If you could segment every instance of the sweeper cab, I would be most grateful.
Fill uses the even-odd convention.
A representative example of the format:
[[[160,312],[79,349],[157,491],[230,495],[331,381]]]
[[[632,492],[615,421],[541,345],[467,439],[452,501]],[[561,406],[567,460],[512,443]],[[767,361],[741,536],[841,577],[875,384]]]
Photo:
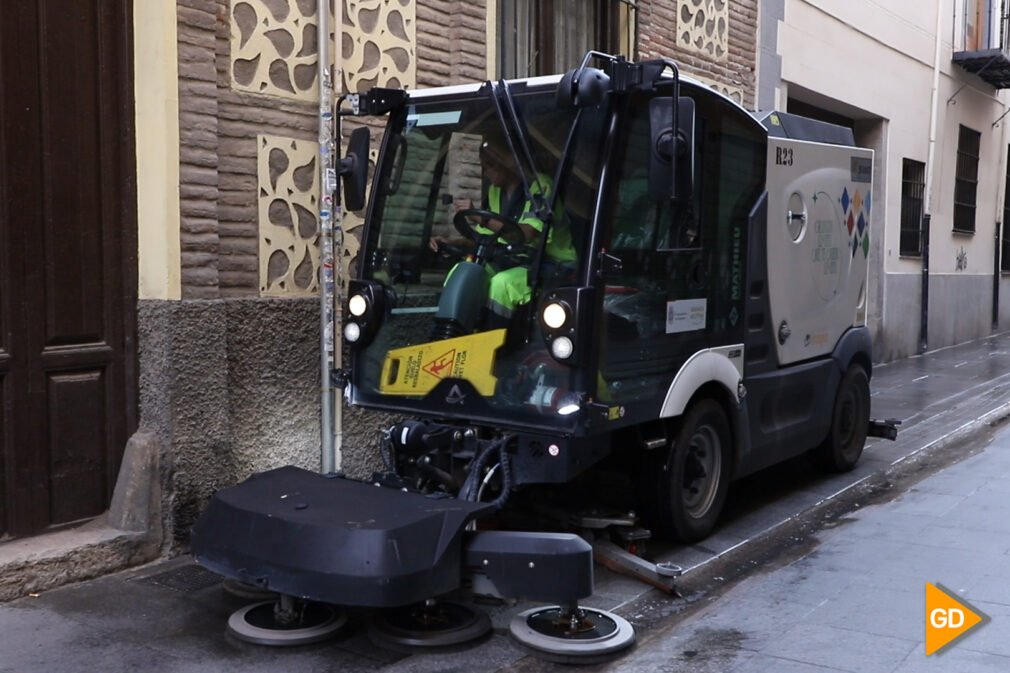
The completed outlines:
[[[688,79],[667,60],[637,62],[590,52],[580,67],[562,76],[471,84],[418,91],[379,89],[349,99],[340,114],[384,117],[386,126],[366,205],[368,129],[352,132],[342,177],[347,208],[366,211],[356,276],[348,284],[342,329],[349,367],[333,374],[350,404],[395,414],[404,419],[386,430],[380,451],[384,467],[366,482],[289,467],[266,472],[215,495],[193,532],[193,552],[200,563],[238,582],[278,592],[282,599],[232,617],[231,632],[257,642],[304,642],[343,624],[334,608],[317,613],[317,623],[305,625],[305,602],[375,608],[387,616],[372,623],[376,638],[419,647],[453,645],[487,632],[488,619],[444,598],[460,591],[557,604],[524,612],[510,623],[511,635],[540,655],[584,662],[625,649],[635,639],[630,624],[617,615],[579,606],[592,592],[592,537],[550,515],[571,506],[568,488],[604,465],[624,472],[636,498],[625,532],[647,529],[686,542],[700,541],[714,529],[732,481],[809,450],[829,469],[850,470],[860,457],[867,434],[891,434],[894,427],[870,421],[871,342],[865,322],[872,195],[872,151],[855,147],[849,130],[783,113],[755,116],[721,94]],[[492,141],[511,172],[511,190],[496,184],[483,152]]]

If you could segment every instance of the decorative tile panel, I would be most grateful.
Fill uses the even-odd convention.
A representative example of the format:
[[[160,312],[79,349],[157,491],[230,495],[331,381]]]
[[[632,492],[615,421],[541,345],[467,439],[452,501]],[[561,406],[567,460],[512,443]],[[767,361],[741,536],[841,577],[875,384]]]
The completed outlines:
[[[691,72],[685,72],[685,75],[727,96],[739,104],[743,105],[744,95],[744,90],[742,86],[729,85],[708,77]]]
[[[678,0],[677,31],[677,45],[702,54],[719,62],[728,60],[729,13],[728,0]]]
[[[318,75],[317,0],[233,0],[231,8],[231,41],[230,62],[232,87],[240,91],[314,102],[318,100]]]
[[[343,23],[341,39],[341,52],[344,92],[362,92],[373,86],[412,88],[416,87],[416,13],[415,0],[343,0]]]
[[[318,290],[319,249],[318,200],[319,189],[318,146],[317,142],[272,136],[260,135],[257,139],[259,225],[259,259],[260,295],[265,296],[287,296],[310,295]]]

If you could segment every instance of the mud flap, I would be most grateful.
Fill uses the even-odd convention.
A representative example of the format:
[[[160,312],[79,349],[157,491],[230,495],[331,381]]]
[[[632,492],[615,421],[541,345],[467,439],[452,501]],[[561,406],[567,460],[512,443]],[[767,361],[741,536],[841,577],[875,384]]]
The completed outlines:
[[[867,437],[876,437],[886,439],[892,441],[896,441],[898,430],[897,426],[901,424],[901,421],[896,419],[889,419],[882,421],[874,419],[870,419],[868,424]]]

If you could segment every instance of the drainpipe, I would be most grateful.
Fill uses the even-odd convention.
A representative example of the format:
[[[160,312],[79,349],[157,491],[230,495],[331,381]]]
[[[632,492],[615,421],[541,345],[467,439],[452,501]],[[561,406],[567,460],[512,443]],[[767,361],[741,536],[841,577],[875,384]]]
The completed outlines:
[[[320,296],[321,458],[321,470],[325,475],[340,470],[340,451],[335,445],[334,420],[340,426],[340,406],[336,401],[330,373],[340,365],[340,352],[335,348],[334,295],[335,284],[334,261],[334,216],[333,197],[336,190],[335,145],[333,130],[333,103],[332,72],[330,68],[329,3],[319,1],[317,19],[319,102],[318,126],[320,199],[319,204],[320,240],[320,269],[319,274]],[[337,229],[339,230],[340,213],[336,212]]]
[[[1003,114],[993,125],[1001,123],[1000,165],[1003,170],[998,174],[1003,178],[998,182],[994,238],[994,263],[992,317],[992,328],[993,332],[999,331],[999,316],[1000,288],[1002,272],[1001,258],[1002,252],[1002,228],[1006,223],[1007,184],[1006,177],[1010,171],[1010,155],[1008,155],[1007,124],[1006,118],[1010,111],[1010,106],[1006,101],[1003,92],[999,92],[999,97],[1003,106]],[[1010,21],[1008,16],[1006,0],[1001,3],[999,40],[999,47],[1005,54],[1008,50]]]
[[[999,310],[1000,286],[1002,271],[1001,265],[1002,243],[1002,227],[1006,212],[1003,206],[1007,198],[1005,177],[1010,169],[1007,164],[1010,160],[1007,149],[1008,145],[1007,132],[1008,123],[1005,117],[1010,111],[1008,104],[1003,102],[1004,116],[1001,126],[1000,166],[1003,170],[998,174],[1004,177],[999,183],[996,205],[996,212],[994,238],[994,263],[992,317],[992,328],[994,332],[999,330]],[[1006,40],[1007,36],[1002,37]]]
[[[921,230],[922,259],[921,308],[919,354],[928,350],[928,323],[930,232],[931,217],[933,209],[933,196],[934,178],[936,171],[936,143],[938,120],[939,90],[941,47],[942,7],[945,1],[939,0],[936,11],[935,46],[931,95],[931,106],[928,147],[925,204]]]

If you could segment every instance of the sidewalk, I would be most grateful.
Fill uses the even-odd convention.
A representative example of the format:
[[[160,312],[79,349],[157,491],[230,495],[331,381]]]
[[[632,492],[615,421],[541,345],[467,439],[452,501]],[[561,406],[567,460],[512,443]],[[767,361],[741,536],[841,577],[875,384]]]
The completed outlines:
[[[850,523],[822,533],[817,549],[785,567],[745,581],[720,597],[714,604],[676,627],[652,635],[634,651],[607,669],[617,672],[824,673],[835,671],[858,673],[913,673],[932,671],[971,673],[1010,671],[1010,448],[1010,428],[1004,428],[984,451],[931,476],[891,503],[867,508],[849,517]],[[991,617],[991,622],[941,654],[925,657],[925,583],[941,583]]]
[[[619,611],[635,622],[631,609],[645,600],[655,605],[655,618],[640,625],[643,643],[611,667],[615,670],[724,671],[867,671],[968,670],[1010,670],[1010,659],[998,660],[997,668],[945,668],[958,657],[974,657],[980,667],[1001,653],[1010,658],[1010,647],[994,635],[1010,629],[1010,596],[998,584],[1001,539],[1010,539],[1010,493],[1001,479],[1010,472],[1010,452],[995,447],[938,475],[894,503],[856,514],[858,521],[823,535],[820,548],[786,568],[749,580],[672,630],[665,631],[661,619],[683,609],[686,602],[653,592],[638,582],[598,569],[595,595],[586,604]],[[509,667],[538,668],[504,634],[509,616],[529,606],[494,611],[495,634],[473,649],[438,655],[407,655],[375,649],[360,626],[331,643],[285,651],[269,650],[224,639],[227,616],[243,604],[223,593],[215,577],[184,557],[0,605],[0,673],[55,670],[111,673],[136,669],[166,671],[412,671],[494,671]],[[727,515],[716,534],[700,545],[659,550],[661,558],[686,567],[685,582],[750,549],[810,511],[836,499],[922,451],[940,451],[945,444],[978,429],[1010,409],[1010,333],[875,368],[872,383],[874,417],[902,419],[898,442],[872,441],[855,472],[827,477],[800,461],[736,485]],[[963,589],[994,622],[941,657],[922,657],[922,596],[927,581]],[[846,651],[860,665],[842,668]],[[939,526],[935,537],[925,536],[930,523]],[[822,650],[826,659],[809,660]],[[989,641],[989,649],[971,649]]]

